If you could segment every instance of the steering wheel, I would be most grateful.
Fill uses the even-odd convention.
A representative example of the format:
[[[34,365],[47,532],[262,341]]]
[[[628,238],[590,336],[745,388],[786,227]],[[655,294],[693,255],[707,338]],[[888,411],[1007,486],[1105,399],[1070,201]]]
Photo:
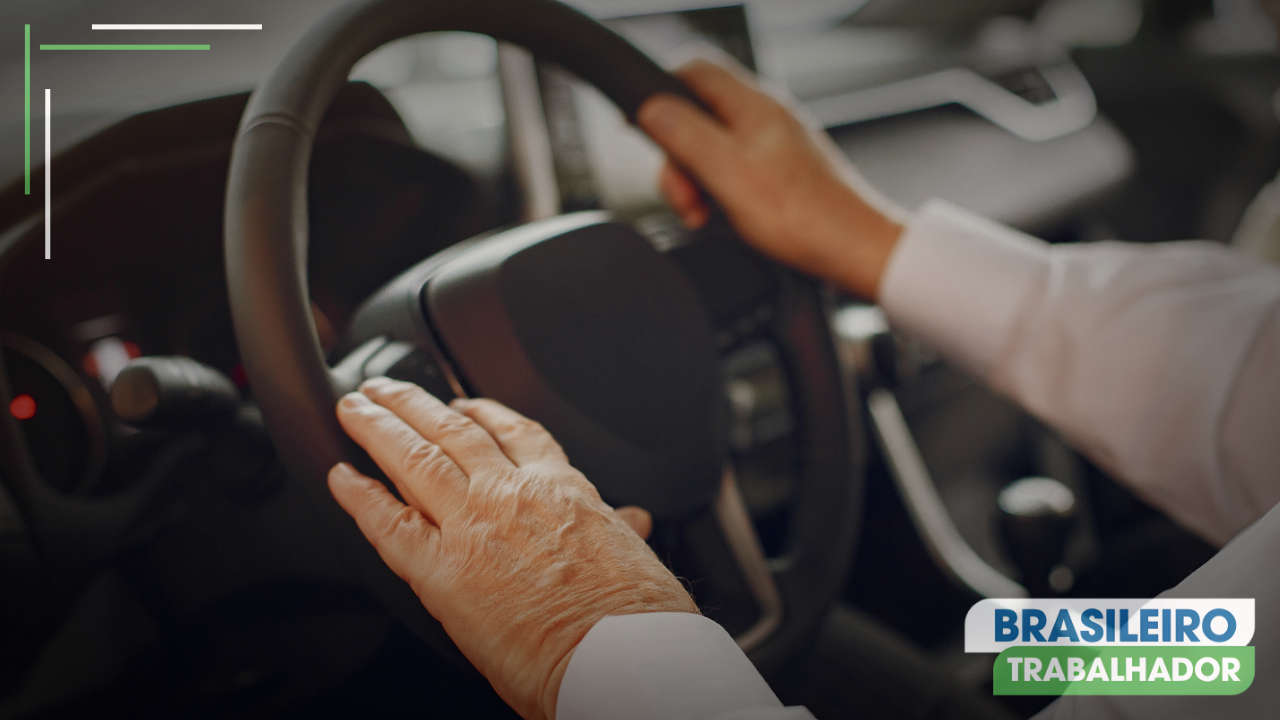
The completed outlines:
[[[702,233],[654,237],[601,211],[566,215],[496,232],[455,245],[403,273],[368,300],[352,320],[346,356],[329,366],[313,324],[306,276],[309,160],[321,118],[358,59],[389,41],[429,31],[471,31],[523,46],[543,60],[557,63],[600,89],[631,119],[645,99],[662,92],[690,97],[687,88],[620,37],[583,14],[551,0],[472,0],[452,4],[414,0],[363,0],[342,8],[309,30],[252,96],[234,144],[225,208],[225,256],[232,313],[243,363],[273,441],[293,479],[309,489],[330,545],[312,549],[374,591],[396,615],[441,653],[457,652],[405,585],[386,568],[329,496],[324,478],[330,467],[343,459],[374,470],[334,419],[335,400],[365,377],[386,374],[417,382],[436,394],[489,396],[544,424],[609,503],[647,507],[697,569],[692,593],[702,606],[731,630],[761,668],[776,668],[808,640],[841,586],[860,521],[862,435],[828,326],[828,299],[819,285],[767,262],[743,246],[721,221]],[[792,501],[782,558],[767,559],[736,484],[729,455],[723,360],[728,351],[756,342],[771,349],[784,373],[798,446]]]

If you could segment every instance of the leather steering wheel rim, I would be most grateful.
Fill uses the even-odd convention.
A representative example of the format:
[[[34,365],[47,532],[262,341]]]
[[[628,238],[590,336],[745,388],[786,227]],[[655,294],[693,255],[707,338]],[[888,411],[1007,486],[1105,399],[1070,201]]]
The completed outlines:
[[[397,616],[439,650],[450,652],[452,645],[403,582],[387,571],[328,495],[323,478],[333,464],[361,454],[337,424],[333,408],[341,389],[328,368],[312,319],[307,279],[307,179],[314,138],[325,112],[357,61],[372,50],[401,37],[435,31],[470,31],[523,46],[541,59],[558,63],[599,89],[632,120],[643,101],[660,91],[692,98],[686,87],[619,36],[583,14],[552,0],[524,0],[514,14],[511,0],[471,0],[455,3],[432,3],[419,0],[361,0],[336,11],[310,30],[254,93],[246,109],[233,150],[226,197],[225,243],[228,289],[241,358],[273,440],[290,473],[314,491],[316,514],[349,532],[333,534],[333,546],[315,550],[332,554],[336,563],[349,563]],[[762,667],[777,667],[816,627],[828,603],[839,591],[853,546],[861,497],[859,419],[849,410],[852,391],[841,383],[820,294],[811,283],[792,277],[797,288],[796,320],[785,331],[802,349],[783,360],[802,376],[799,401],[810,419],[804,462],[813,478],[800,489],[806,524],[795,530],[797,552],[776,572],[793,574],[787,611],[803,621],[787,623],[751,655]]]

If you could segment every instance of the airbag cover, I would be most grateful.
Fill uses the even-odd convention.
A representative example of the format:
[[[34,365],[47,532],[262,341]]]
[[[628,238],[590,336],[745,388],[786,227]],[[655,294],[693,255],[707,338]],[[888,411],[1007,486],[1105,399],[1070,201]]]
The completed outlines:
[[[637,503],[659,516],[675,516],[710,502],[717,488],[725,451],[725,417],[720,370],[710,320],[687,276],[632,228],[595,213],[545,220],[475,242],[443,266],[429,281],[423,294],[428,318],[466,386],[477,396],[491,397],[544,424],[564,447],[572,463],[597,485],[606,500],[616,505]]]

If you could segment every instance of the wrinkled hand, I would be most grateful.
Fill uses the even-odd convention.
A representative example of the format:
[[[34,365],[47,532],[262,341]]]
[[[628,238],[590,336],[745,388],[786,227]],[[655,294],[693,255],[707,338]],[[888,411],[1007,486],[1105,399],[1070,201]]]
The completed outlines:
[[[640,537],[648,533],[649,515],[636,508],[612,510],[583,475],[571,467],[560,446],[542,427],[493,400],[456,401],[447,406],[415,385],[379,378],[339,401],[337,413],[343,427],[394,483],[405,503],[395,498],[384,485],[340,463],[329,474],[330,491],[395,573],[406,581],[468,659],[487,677],[500,696],[525,718],[554,718],[559,685],[574,648],[596,622],[608,615],[663,611],[698,612],[687,592]]]
[[[903,211],[875,192],[848,162],[826,133],[812,129],[792,110],[754,84],[743,69],[697,59],[675,72],[718,117],[713,117],[684,99],[662,94],[649,99],[638,111],[637,123],[668,153],[669,159],[658,180],[664,196],[688,226],[697,227],[706,222],[709,210],[687,172],[720,203],[737,232],[758,250],[800,270],[827,279],[865,297],[875,298],[888,260],[902,230]]]

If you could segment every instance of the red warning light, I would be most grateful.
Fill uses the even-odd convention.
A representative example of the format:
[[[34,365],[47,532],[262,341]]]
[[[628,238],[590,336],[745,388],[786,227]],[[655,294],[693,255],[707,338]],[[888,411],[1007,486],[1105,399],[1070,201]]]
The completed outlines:
[[[249,385],[247,373],[242,363],[239,363],[233,369],[231,375],[231,379],[236,386],[242,390],[247,390]]]
[[[11,415],[18,420],[28,420],[34,417],[37,411],[37,404],[34,398],[28,394],[20,394],[12,399],[9,407]]]

